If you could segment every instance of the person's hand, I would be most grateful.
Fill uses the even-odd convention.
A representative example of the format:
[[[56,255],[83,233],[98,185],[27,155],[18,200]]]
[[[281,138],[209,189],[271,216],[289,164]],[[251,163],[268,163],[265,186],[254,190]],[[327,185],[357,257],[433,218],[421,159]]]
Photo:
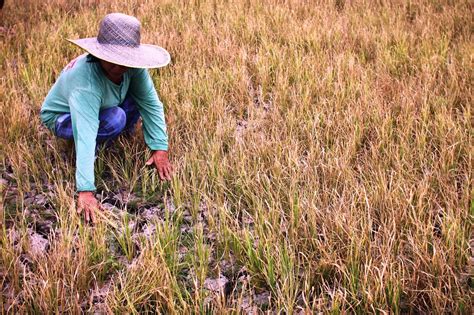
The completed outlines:
[[[78,199],[78,206],[77,211],[79,215],[83,210],[84,212],[86,222],[92,221],[92,224],[96,222],[95,212],[100,210],[100,206],[97,200],[92,192],[79,192]]]
[[[161,180],[171,180],[171,177],[173,172],[173,168],[168,159],[168,155],[167,151],[154,151],[152,156],[146,163],[146,165],[154,165],[158,171]]]

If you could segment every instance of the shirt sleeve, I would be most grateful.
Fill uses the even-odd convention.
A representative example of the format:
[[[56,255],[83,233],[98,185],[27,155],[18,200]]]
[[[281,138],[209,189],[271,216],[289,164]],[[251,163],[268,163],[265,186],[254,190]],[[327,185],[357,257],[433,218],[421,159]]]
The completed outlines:
[[[131,79],[129,91],[130,94],[135,101],[143,121],[143,127],[144,139],[146,143],[151,150],[168,150],[168,140],[163,105],[159,99],[151,77],[146,69],[137,69]]]
[[[73,133],[75,143],[76,157],[76,183],[77,191],[92,191],[96,190],[94,182],[94,167],[96,140],[99,124],[100,97],[88,90],[77,89],[70,94],[69,101]]]

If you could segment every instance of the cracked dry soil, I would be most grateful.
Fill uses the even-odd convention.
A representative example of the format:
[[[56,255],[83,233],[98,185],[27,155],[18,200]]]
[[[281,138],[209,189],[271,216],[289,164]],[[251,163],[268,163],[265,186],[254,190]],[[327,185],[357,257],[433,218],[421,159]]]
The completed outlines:
[[[53,203],[54,198],[53,187],[44,187],[37,189],[35,184],[31,184],[31,190],[24,195],[22,200],[18,195],[17,186],[12,179],[14,174],[9,174],[0,179],[3,201],[6,206],[6,224],[9,240],[20,254],[19,264],[24,272],[30,272],[37,257],[48,254],[52,243],[61,233]],[[110,212],[111,224],[115,224],[120,233],[124,233],[123,218],[127,217],[127,223],[135,249],[132,260],[127,259],[116,242],[111,242],[108,248],[123,268],[130,268],[134,263],[140,254],[143,238],[149,239],[156,233],[158,224],[164,224],[166,220],[170,220],[178,211],[171,200],[159,203],[147,201],[133,193],[123,190],[115,192],[102,192],[96,196],[101,202],[104,209]],[[208,246],[211,250],[209,265],[214,267],[202,285],[207,292],[206,304],[222,296],[226,298],[240,301],[242,311],[248,314],[255,314],[260,309],[268,306],[271,298],[271,293],[265,290],[257,292],[250,288],[250,276],[244,267],[240,266],[232,255],[226,259],[218,258],[215,252],[215,246]],[[214,210],[202,205],[194,219],[188,210],[181,210],[180,231],[181,237],[192,236],[196,227],[202,228],[206,243],[215,243],[215,235],[208,227],[208,219]],[[84,297],[82,304],[84,310],[100,313],[106,310],[105,301],[118,271],[112,271],[103,283],[95,282],[89,290],[89,296]],[[192,245],[188,246],[180,243],[178,256],[181,261],[185,260],[187,255],[193,255]],[[16,226],[15,222],[21,215],[27,223],[26,241]],[[191,290],[194,272],[193,268],[184,268],[184,278],[189,285]],[[3,292],[5,298],[9,296],[13,299],[22,298],[14,295],[13,290],[8,283],[4,283]],[[23,209],[21,214],[16,212],[16,208]],[[242,292],[242,288],[247,288],[247,292]],[[8,303],[4,306],[8,309]]]

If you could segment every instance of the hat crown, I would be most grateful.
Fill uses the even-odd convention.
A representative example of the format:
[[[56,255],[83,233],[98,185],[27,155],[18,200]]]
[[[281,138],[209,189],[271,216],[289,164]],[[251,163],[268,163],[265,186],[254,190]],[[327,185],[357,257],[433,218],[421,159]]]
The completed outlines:
[[[106,44],[123,46],[128,47],[136,47],[140,46],[140,30],[141,26],[139,21],[135,17],[119,13],[112,13],[105,16],[101,22],[97,39],[100,44]]]

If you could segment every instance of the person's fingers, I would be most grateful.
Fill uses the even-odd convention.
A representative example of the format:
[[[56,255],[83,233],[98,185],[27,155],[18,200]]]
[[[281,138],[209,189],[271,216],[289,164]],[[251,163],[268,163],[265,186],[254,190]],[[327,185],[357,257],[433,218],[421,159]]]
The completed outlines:
[[[96,223],[95,211],[99,211],[98,210],[97,208],[93,208],[93,210],[91,207],[90,212],[90,216],[92,223]]]
[[[161,180],[165,180],[164,170],[163,167],[159,167],[158,169],[159,175]]]
[[[89,207],[86,207],[84,210],[85,214],[85,218],[86,222],[89,222],[90,218],[89,213],[90,210]]]
[[[167,180],[171,180],[171,176],[172,172],[171,171],[171,167],[168,165],[166,168],[166,176]]]
[[[152,165],[154,160],[153,157],[153,156],[149,159],[148,160],[146,163],[146,165]]]
[[[76,210],[76,211],[79,215],[81,213],[83,209],[83,205],[81,201],[79,200],[78,199]]]
[[[167,166],[163,166],[162,169],[163,170],[163,174],[166,180],[168,177],[168,170]]]

